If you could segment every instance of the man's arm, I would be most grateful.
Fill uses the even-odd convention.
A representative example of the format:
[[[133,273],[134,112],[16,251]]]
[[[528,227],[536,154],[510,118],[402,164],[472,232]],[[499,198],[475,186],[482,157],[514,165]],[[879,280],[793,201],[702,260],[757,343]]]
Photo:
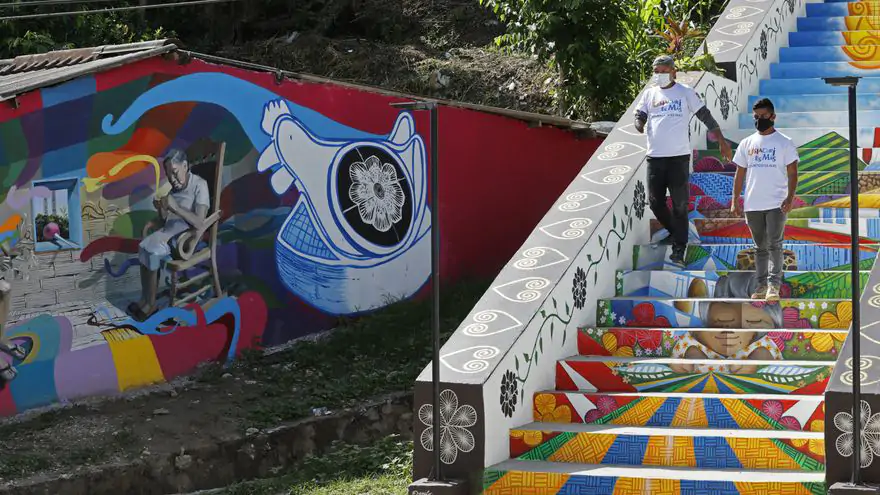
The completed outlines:
[[[791,210],[798,183],[798,162],[796,159],[795,161],[786,166],[788,181],[788,194],[781,207],[783,212],[787,213]]]
[[[742,194],[746,175],[746,168],[738,165],[736,169],[733,191],[733,195],[731,201],[731,206],[730,210],[740,218],[742,215],[742,209],[739,200]]]
[[[711,113],[704,104],[695,114],[698,119],[704,124],[719,144],[719,147],[722,155],[728,162],[732,162],[732,152],[729,144],[721,131],[720,126],[714,118]]]
[[[207,216],[208,206],[197,204],[194,211],[190,211],[180,207],[180,206],[175,203],[169,203],[168,209],[180,217],[195,229],[199,229],[203,228],[204,220]]]
[[[647,89],[640,97],[636,105],[634,112],[634,127],[639,133],[643,133],[648,119],[646,99]]]

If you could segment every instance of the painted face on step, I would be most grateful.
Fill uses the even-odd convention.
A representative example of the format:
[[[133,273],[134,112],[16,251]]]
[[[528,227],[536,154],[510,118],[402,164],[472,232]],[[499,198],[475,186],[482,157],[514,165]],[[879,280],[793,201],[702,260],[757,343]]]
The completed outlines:
[[[753,329],[771,329],[775,328],[774,322],[770,315],[763,309],[752,304],[744,304],[742,307],[742,328]]]
[[[701,332],[694,332],[694,338],[709,349],[723,356],[730,356],[738,352],[747,348],[754,339],[756,332],[718,331],[703,331]]]
[[[742,316],[741,305],[737,303],[713,302],[709,308],[707,321],[706,323],[709,328],[742,328]]]

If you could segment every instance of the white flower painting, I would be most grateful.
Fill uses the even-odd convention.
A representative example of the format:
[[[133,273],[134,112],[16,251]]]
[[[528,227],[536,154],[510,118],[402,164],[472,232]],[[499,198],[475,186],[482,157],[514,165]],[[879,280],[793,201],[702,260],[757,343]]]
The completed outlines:
[[[477,414],[475,408],[469,405],[459,405],[458,397],[452,390],[446,389],[441,392],[439,400],[440,404],[440,426],[441,434],[440,457],[442,462],[446,464],[453,464],[456,460],[459,452],[467,453],[472,451],[475,446],[475,439],[473,435],[468,429],[474,426],[477,421]],[[421,422],[427,427],[422,433],[420,439],[422,447],[427,451],[433,452],[434,446],[433,404],[424,404],[419,408],[418,415]]]

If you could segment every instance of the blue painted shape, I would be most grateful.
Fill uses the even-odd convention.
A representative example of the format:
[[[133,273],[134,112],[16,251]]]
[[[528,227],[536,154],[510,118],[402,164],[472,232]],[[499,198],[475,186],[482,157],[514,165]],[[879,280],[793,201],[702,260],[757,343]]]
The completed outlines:
[[[737,469],[743,469],[742,464],[733,452],[725,438],[722,437],[700,436],[693,437],[694,455],[696,462],[696,467],[704,469],[722,469],[726,468]]]
[[[270,143],[271,137],[261,129],[264,109],[268,103],[280,99],[277,95],[266,89],[230,75],[219,73],[199,73],[183,76],[156,86],[143,93],[118,117],[111,114],[106,115],[101,123],[104,133],[114,135],[123,132],[130,127],[149,110],[164,105],[181,102],[192,102],[211,103],[223,107],[237,119],[254,147],[259,150],[265,149]],[[302,122],[312,132],[319,137],[345,140],[366,139],[378,139],[383,136],[367,133],[339,123],[313,110],[290,101],[285,100],[293,116]]]
[[[709,427],[714,428],[739,429],[740,427],[720,400],[716,398],[703,398],[704,409],[709,422]],[[719,387],[720,393],[736,393],[730,389],[719,380],[716,379],[716,383]]]
[[[83,245],[83,235],[81,201],[80,195],[81,189],[78,178],[67,178],[62,179],[43,181],[33,181],[34,187],[43,186],[53,191],[67,189],[68,203],[66,207],[68,212],[68,224],[69,236],[66,240],[81,248]],[[41,242],[36,242],[35,251],[40,252],[44,252],[71,249],[71,245],[62,242],[54,241],[43,241]],[[36,214],[31,221],[35,233],[36,231]],[[85,147],[85,142],[81,146]]]
[[[855,67],[847,62],[812,62],[810,63],[777,63],[771,64],[770,70],[771,78],[778,78],[782,79],[795,78],[819,78],[830,77],[859,76],[865,78],[876,78],[880,77],[880,71],[872,69],[862,69]]]
[[[780,57],[779,61],[782,63],[797,62],[829,62],[833,61],[848,62],[852,60],[839,46],[799,46],[795,47],[784,47],[780,49]]]
[[[43,110],[43,127],[41,131],[44,135],[44,144],[43,149],[44,153],[86,143],[90,139],[88,125],[79,125],[73,122],[85,122],[90,121],[94,105],[92,95],[74,100],[65,102]],[[68,169],[84,168],[85,162],[85,154],[80,161],[68,165]],[[78,121],[73,120],[70,116],[76,116]],[[43,177],[47,176],[44,170]]]
[[[797,19],[797,30],[801,32],[806,31],[844,31],[848,29],[844,17],[801,17]]]
[[[811,111],[788,113],[777,110],[776,125],[781,128],[837,127],[848,126],[848,114],[846,110],[842,111]],[[880,126],[880,110],[861,110],[857,112],[859,125]],[[740,113],[738,122],[741,129],[753,129],[754,123],[752,114]]]
[[[802,79],[764,79],[759,82],[759,90],[762,95],[818,95],[823,94],[846,95],[849,90],[845,87],[841,87],[828,85],[821,78],[804,78]],[[874,78],[862,79],[859,83],[858,90],[859,94],[880,93],[880,79]]]
[[[694,480],[681,479],[680,484],[680,493],[692,495],[741,495],[733,482],[725,481],[716,481]]]
[[[96,85],[96,81],[93,75],[88,75],[73,80],[54,87],[41,88],[40,92],[44,111],[49,108],[60,104],[93,95],[97,92]],[[81,115],[75,114],[78,119]]]
[[[681,398],[672,397],[674,398],[667,398],[662,405],[652,416],[648,421],[645,426],[654,427],[667,427],[671,425],[679,406],[681,402]]]
[[[41,174],[43,179],[54,179],[74,176],[81,177],[85,174],[84,170],[88,158],[88,145],[87,140],[83,140],[65,147],[49,151],[43,154],[42,159]]]
[[[844,3],[839,3],[832,2],[828,3],[806,3],[806,13],[807,17],[842,17],[848,15],[848,5]]]
[[[617,477],[600,477],[577,475],[572,475],[555,495],[613,495]]]
[[[19,374],[9,385],[16,407],[20,411],[53,403],[58,401],[55,383],[55,360],[60,351],[61,339],[61,329],[57,320],[49,315],[42,315],[13,328],[8,334],[8,338],[21,337],[29,337],[39,342],[39,348],[36,355],[30,357],[31,361],[17,366]]]
[[[642,465],[645,453],[650,437],[647,435],[618,435],[613,442],[602,459],[601,464],[610,464],[636,466]]]
[[[838,111],[848,106],[848,94],[810,94],[796,95],[782,94],[778,95],[765,94],[749,96],[748,108],[751,108],[759,98],[767,97],[771,99],[777,112]],[[859,110],[880,110],[880,94],[865,94],[859,93],[857,97],[857,105]]]
[[[708,374],[695,386],[689,390],[690,392],[695,393],[700,393],[704,390],[707,383],[708,383],[709,378]]]
[[[793,47],[808,46],[841,46],[846,44],[846,40],[840,32],[826,31],[811,31],[807,32],[789,32],[789,46]]]
[[[328,260],[339,260],[326,245],[319,235],[308,213],[307,207],[305,203],[299,203],[296,209],[291,215],[290,221],[285,224],[278,236],[283,239],[288,243],[296,250],[304,254]]]

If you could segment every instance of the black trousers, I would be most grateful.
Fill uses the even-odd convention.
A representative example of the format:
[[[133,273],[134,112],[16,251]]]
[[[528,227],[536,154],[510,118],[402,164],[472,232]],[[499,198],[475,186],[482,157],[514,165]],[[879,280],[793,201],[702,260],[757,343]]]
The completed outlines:
[[[648,172],[648,183],[649,205],[656,218],[671,234],[674,247],[684,247],[688,242],[688,228],[689,177],[690,155],[670,157],[647,158]],[[672,200],[673,207],[671,213],[667,205],[666,197],[667,189]]]

